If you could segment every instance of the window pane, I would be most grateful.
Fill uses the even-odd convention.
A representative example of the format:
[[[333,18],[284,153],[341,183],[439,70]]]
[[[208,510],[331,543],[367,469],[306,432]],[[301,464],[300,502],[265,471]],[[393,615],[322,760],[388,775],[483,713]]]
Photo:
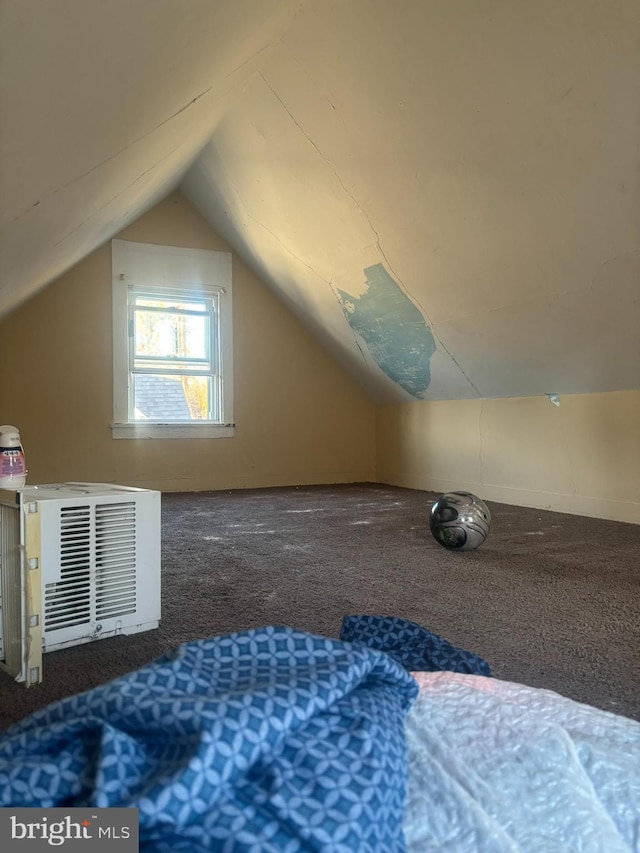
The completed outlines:
[[[212,416],[211,381],[209,377],[189,376],[134,374],[132,378],[133,384],[133,420],[138,421],[148,420],[161,422],[215,420]]]
[[[134,312],[135,318],[135,356],[146,356],[178,358],[183,357],[209,360],[209,337],[210,321],[208,315],[198,316],[158,311],[148,311],[143,308],[136,308]]]

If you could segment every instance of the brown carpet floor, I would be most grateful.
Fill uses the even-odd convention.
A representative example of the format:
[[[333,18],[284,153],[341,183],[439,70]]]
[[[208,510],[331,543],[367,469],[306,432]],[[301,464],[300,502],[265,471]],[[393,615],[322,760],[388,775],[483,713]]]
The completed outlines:
[[[492,527],[488,541],[474,552],[450,552],[438,545],[428,530],[428,513],[435,494],[374,484],[360,484],[163,495],[162,621],[160,629],[129,637],[118,637],[46,654],[43,684],[27,689],[0,674],[0,728],[57,699],[95,686],[146,663],[181,642],[267,624],[280,624],[337,637],[343,615],[357,613],[395,615],[414,620],[455,644],[484,656],[498,677],[553,690],[600,708],[640,719],[640,627],[638,621],[638,592],[640,584],[640,526],[491,503]]]

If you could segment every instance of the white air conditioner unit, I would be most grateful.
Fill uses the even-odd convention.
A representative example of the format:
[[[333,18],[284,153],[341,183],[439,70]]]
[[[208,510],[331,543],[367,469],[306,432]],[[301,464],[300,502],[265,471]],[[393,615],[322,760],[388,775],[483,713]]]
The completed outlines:
[[[131,634],[157,628],[160,620],[160,492],[107,484],[81,483],[63,483],[51,485],[27,486],[21,489],[0,491],[0,667],[27,686],[42,680],[42,653],[119,634]]]

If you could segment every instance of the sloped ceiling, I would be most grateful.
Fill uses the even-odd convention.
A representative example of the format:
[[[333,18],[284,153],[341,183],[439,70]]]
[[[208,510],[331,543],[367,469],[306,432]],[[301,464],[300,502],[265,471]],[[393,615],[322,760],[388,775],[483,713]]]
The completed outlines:
[[[291,23],[302,0],[81,0],[3,2],[0,14],[0,199],[2,222],[0,266],[0,313],[5,313],[119,231],[172,190],[212,134],[228,106],[240,94],[278,36]]]
[[[177,186],[377,401],[572,393],[640,388],[640,132],[640,24],[636,0],[256,0],[111,0],[61,0],[53,5],[30,0],[6,6],[2,31],[2,184],[3,246],[0,308],[8,311]]]

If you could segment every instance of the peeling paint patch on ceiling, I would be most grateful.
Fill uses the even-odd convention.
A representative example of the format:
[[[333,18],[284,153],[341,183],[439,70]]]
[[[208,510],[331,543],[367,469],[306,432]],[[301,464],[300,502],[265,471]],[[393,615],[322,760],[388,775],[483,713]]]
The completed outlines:
[[[365,342],[376,363],[385,374],[415,398],[422,399],[431,382],[430,360],[436,348],[432,332],[418,309],[389,274],[381,263],[363,269],[367,288],[362,295],[356,297],[342,290],[338,290],[345,317],[352,328]]]

